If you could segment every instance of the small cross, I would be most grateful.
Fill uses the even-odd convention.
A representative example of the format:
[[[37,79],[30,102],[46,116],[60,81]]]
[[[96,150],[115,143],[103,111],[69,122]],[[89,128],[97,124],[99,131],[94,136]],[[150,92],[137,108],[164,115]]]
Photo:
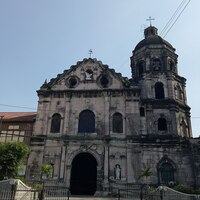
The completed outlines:
[[[93,53],[92,49],[91,50],[90,48],[89,53],[91,59],[91,56]]]
[[[150,26],[152,26],[152,25],[151,21],[156,20],[150,16],[149,15],[149,19],[146,19],[146,21],[150,21]]]

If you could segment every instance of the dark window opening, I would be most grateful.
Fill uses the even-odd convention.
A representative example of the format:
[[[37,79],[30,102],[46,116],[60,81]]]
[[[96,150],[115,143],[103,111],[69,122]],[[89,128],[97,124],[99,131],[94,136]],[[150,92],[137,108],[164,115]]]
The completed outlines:
[[[102,75],[101,79],[100,77],[100,82],[103,88],[107,88],[109,83],[109,79],[108,79],[107,75]]]
[[[51,132],[54,133],[59,133],[60,131],[61,117],[61,115],[59,114],[55,114],[52,116],[51,125]]]
[[[89,110],[86,110],[82,111],[79,115],[79,123],[78,132],[81,133],[91,133],[95,132],[95,116],[93,112]]]
[[[178,98],[181,100],[183,100],[183,92],[180,86],[177,86],[178,94]]]
[[[115,113],[113,116],[113,124],[112,122],[113,126],[113,132],[116,133],[123,133],[123,118],[121,114],[119,113]]]
[[[175,69],[174,62],[170,60],[169,63],[169,67],[171,71],[175,71]]]
[[[158,81],[155,85],[155,98],[158,99],[164,99],[165,97],[164,92],[164,88],[163,83],[159,82]]]
[[[182,119],[181,125],[182,131],[182,133],[183,137],[187,137],[188,136],[187,131],[187,126],[184,120]]]
[[[145,117],[145,111],[144,107],[140,107],[140,117]]]
[[[165,118],[159,118],[158,121],[158,130],[163,131],[167,130],[167,122]]]
[[[138,72],[139,78],[142,78],[144,71],[144,61],[140,61],[138,64]]]
[[[166,163],[161,164],[160,170],[160,174],[161,182],[164,183],[168,183],[172,181],[174,181],[174,170],[173,166],[169,163],[168,162]]]
[[[69,79],[69,85],[71,88],[75,87],[77,83],[77,79],[73,77]]]

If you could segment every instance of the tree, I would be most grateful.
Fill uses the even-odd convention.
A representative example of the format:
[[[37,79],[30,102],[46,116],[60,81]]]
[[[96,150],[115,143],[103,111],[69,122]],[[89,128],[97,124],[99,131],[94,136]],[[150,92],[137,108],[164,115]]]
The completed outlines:
[[[4,143],[0,143],[0,180],[2,180],[8,178],[13,178],[17,175],[18,167],[24,162],[28,155],[30,151],[30,149],[26,144],[19,142],[8,142]]]
[[[47,179],[52,173],[53,169],[52,165],[48,164],[43,164],[41,168],[41,170],[42,174],[46,176]]]
[[[147,180],[147,178],[155,175],[154,174],[153,172],[152,172],[150,167],[146,168],[148,169],[142,170],[141,174],[138,179],[139,180],[144,177],[146,178],[146,182]]]

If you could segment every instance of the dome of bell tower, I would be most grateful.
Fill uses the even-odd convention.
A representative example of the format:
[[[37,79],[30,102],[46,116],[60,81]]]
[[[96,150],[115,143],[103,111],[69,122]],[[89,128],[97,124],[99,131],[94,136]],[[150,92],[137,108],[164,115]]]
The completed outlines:
[[[171,44],[158,35],[158,30],[157,28],[153,26],[150,26],[144,30],[144,39],[137,44],[134,50],[135,51],[141,49],[143,47],[151,45],[161,45],[171,48],[174,52],[175,50]]]
[[[177,68],[178,56],[175,52],[175,48],[168,42],[158,35],[158,29],[155,27],[150,25],[150,26],[145,29],[144,32],[144,39],[140,41],[132,52],[131,61],[132,78],[137,82],[141,80],[149,73],[159,74],[161,72],[168,73],[173,73],[177,74]]]

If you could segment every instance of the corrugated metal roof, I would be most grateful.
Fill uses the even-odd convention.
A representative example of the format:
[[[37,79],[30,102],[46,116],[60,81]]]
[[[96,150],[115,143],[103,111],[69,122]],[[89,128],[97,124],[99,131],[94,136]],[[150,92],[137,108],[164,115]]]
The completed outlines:
[[[2,121],[33,121],[36,116],[37,113],[35,112],[0,112],[0,119],[2,119]]]

